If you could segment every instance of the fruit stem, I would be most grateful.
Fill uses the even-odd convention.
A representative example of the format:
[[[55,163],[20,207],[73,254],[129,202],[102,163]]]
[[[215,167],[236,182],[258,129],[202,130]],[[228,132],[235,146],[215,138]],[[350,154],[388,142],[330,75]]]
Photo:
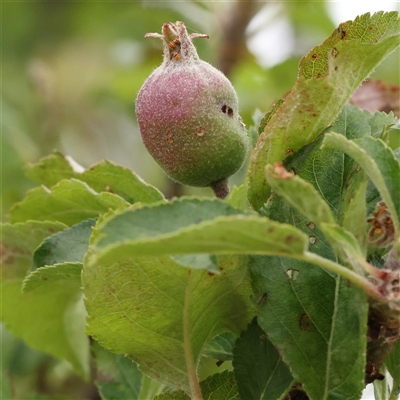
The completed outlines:
[[[226,179],[224,179],[211,183],[210,186],[212,189],[215,195],[219,198],[224,199],[229,193],[228,179],[224,178]]]

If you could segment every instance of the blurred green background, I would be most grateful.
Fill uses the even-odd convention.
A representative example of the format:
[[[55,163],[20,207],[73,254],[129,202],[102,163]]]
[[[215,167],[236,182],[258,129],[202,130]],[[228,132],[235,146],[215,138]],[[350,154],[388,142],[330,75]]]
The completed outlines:
[[[251,125],[255,110],[267,111],[273,102],[286,94],[296,80],[298,59],[326,38],[337,25],[338,19],[344,12],[363,13],[368,5],[361,2],[320,2],[193,1],[177,2],[144,0],[131,2],[88,1],[80,2],[58,1],[27,2],[11,1],[2,3],[2,182],[3,216],[12,203],[21,199],[26,190],[33,186],[22,174],[22,165],[27,162],[33,162],[56,149],[70,156],[85,167],[105,158],[133,169],[145,180],[156,186],[168,196],[186,193],[211,195],[211,190],[176,187],[163,173],[143,147],[135,119],[134,106],[136,95],[145,79],[162,61],[161,40],[143,38],[146,32],[160,31],[163,22],[183,20],[190,31],[210,34],[210,40],[199,39],[195,42],[201,57],[227,73],[238,93],[242,117],[247,126]],[[399,83],[399,52],[384,62],[374,75],[393,83]],[[238,184],[243,178],[243,171],[231,181]],[[384,1],[376,2],[375,8],[381,5],[387,8]],[[399,7],[398,2],[389,2],[392,8]]]
[[[164,22],[183,20],[190,31],[209,34],[210,40],[197,39],[195,43],[201,58],[221,69],[230,79],[238,92],[241,114],[247,126],[253,125],[253,116],[266,112],[274,101],[284,96],[295,83],[299,58],[329,36],[338,23],[368,11],[385,10],[399,10],[399,2],[353,0],[340,2],[279,1],[275,2],[239,1],[126,1],[37,1],[2,1],[2,126],[1,163],[2,217],[7,221],[7,213],[13,203],[22,199],[26,190],[34,186],[23,174],[23,165],[57,150],[70,156],[85,168],[105,158],[132,169],[148,182],[156,186],[167,196],[190,194],[212,195],[211,189],[185,188],[171,182],[147,153],[142,143],[136,122],[134,104],[137,93],[146,78],[162,61],[161,40],[143,38],[147,32],[159,32]],[[68,367],[30,349],[2,329],[2,345],[3,377],[17,383],[19,395],[32,392],[47,393],[56,398],[97,398],[93,388],[72,375]],[[399,52],[395,51],[375,72],[373,76],[393,84],[400,84]],[[239,183],[244,180],[245,166],[230,182]],[[71,392],[70,379],[78,389]]]

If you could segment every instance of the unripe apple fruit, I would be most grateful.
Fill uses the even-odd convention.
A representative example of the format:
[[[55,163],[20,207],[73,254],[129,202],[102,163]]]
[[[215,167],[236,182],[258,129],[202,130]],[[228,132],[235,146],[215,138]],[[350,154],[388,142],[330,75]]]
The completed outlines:
[[[193,37],[207,37],[206,35],[196,34],[188,35],[183,22],[165,23],[162,28],[162,34],[152,33],[145,36],[159,37],[163,40],[164,55],[163,62],[147,79],[140,90],[136,102],[136,113],[142,138],[146,148],[168,176],[174,180],[185,185],[202,187],[211,186],[219,197],[224,197],[227,193],[227,178],[236,172],[243,165],[248,147],[248,136],[238,112],[238,101],[236,93],[232,85],[222,72],[200,59],[192,42]]]

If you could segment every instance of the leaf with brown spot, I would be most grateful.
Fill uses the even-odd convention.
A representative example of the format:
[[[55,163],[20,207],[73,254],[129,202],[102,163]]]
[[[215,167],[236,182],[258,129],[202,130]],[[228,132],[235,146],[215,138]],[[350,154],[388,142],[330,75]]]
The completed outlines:
[[[50,236],[57,232],[64,230],[68,227],[60,222],[42,221],[31,221],[23,223],[9,224],[1,224],[2,236],[0,247],[1,251],[1,273],[3,280],[11,280],[16,279],[21,281],[32,266],[32,257],[35,250],[45,238]]]
[[[380,12],[371,16],[369,13],[340,25],[324,43],[311,50],[300,62],[298,80],[280,107],[273,114],[261,134],[251,157],[247,178],[248,182],[248,197],[253,208],[258,211],[268,199],[270,192],[270,187],[265,178],[264,171],[265,165],[282,161],[289,155],[285,152],[289,149],[295,153],[304,146],[311,143],[333,122],[352,94],[380,62],[399,45],[400,26],[398,12]],[[312,55],[322,53],[317,58]],[[370,30],[369,27],[378,28]]]

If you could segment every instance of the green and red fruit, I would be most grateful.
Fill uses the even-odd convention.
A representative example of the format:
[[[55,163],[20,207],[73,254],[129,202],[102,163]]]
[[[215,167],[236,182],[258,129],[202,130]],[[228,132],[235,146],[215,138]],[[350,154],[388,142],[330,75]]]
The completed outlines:
[[[183,22],[165,23],[162,28],[162,34],[152,33],[145,36],[162,38],[164,53],[163,63],[147,79],[140,90],[136,102],[136,113],[142,138],[146,148],[168,176],[174,180],[185,185],[202,187],[211,186],[219,197],[224,197],[227,193],[227,178],[239,170],[245,160],[248,148],[248,135],[239,115],[237,95],[232,85],[222,72],[200,59],[192,42],[193,37],[207,37],[206,35],[196,34],[188,35]]]

